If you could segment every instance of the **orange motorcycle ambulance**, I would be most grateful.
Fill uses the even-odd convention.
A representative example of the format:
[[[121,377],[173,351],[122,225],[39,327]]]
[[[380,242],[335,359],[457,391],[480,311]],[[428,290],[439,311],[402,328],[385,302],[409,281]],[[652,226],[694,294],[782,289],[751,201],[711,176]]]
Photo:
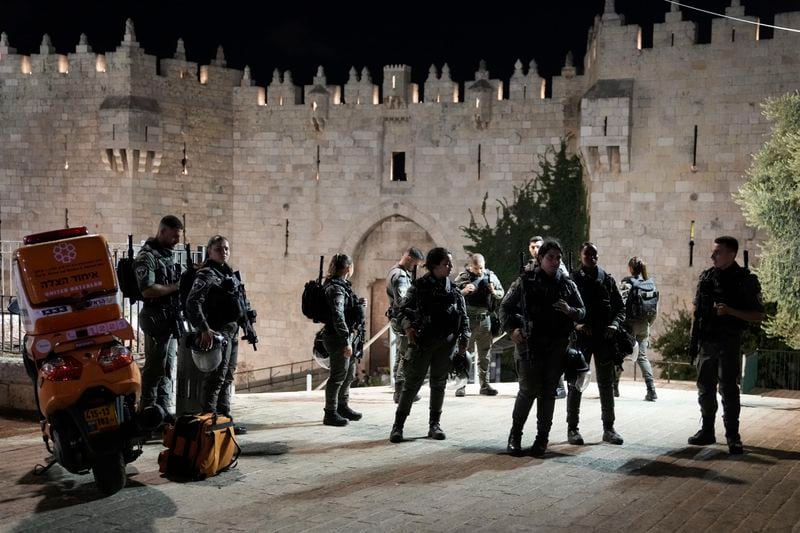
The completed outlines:
[[[98,489],[107,496],[121,490],[126,482],[126,464],[135,460],[141,453],[141,433],[136,418],[141,386],[140,371],[124,341],[134,338],[132,327],[123,315],[116,277],[106,240],[101,235],[90,235],[85,226],[30,235],[24,238],[23,246],[14,252],[14,270],[19,308],[26,333],[24,360],[29,375],[35,382],[35,395],[41,418],[43,440],[52,457],[42,472],[57,462],[69,472],[83,474],[92,471]]]

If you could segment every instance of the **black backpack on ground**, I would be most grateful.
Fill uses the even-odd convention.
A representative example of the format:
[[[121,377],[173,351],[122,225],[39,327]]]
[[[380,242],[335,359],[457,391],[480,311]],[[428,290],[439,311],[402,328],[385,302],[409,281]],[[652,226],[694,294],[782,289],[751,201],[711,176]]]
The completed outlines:
[[[317,323],[327,323],[330,319],[330,314],[322,281],[323,271],[324,256],[320,256],[319,274],[317,279],[310,280],[305,284],[301,299],[301,307],[303,315]]]
[[[120,258],[117,263],[116,271],[119,288],[125,298],[128,298],[131,303],[138,301],[143,301],[144,299],[139,288],[138,281],[134,269],[134,260],[132,240],[132,235],[128,235],[128,250],[127,257]]]

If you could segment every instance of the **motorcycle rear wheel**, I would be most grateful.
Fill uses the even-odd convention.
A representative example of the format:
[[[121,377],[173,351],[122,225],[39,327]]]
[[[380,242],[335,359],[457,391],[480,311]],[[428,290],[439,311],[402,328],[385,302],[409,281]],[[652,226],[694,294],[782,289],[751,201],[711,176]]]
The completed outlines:
[[[125,486],[127,477],[126,472],[126,465],[121,451],[116,453],[106,454],[97,456],[92,463],[92,471],[98,490],[106,496],[112,495],[119,491]]]

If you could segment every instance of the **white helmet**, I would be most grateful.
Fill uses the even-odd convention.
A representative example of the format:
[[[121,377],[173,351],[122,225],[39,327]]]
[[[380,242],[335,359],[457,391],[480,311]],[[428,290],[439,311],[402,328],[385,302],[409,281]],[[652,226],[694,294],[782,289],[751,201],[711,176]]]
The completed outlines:
[[[217,369],[222,360],[222,352],[226,349],[228,342],[227,338],[220,334],[214,335],[212,346],[206,350],[203,349],[198,345],[200,337],[199,333],[194,333],[187,336],[187,346],[191,351],[192,358],[197,368],[202,372],[211,372]]]
[[[312,355],[317,364],[321,367],[326,369],[330,369],[330,358],[324,346],[323,339],[323,335],[324,327],[316,333],[312,349]]]

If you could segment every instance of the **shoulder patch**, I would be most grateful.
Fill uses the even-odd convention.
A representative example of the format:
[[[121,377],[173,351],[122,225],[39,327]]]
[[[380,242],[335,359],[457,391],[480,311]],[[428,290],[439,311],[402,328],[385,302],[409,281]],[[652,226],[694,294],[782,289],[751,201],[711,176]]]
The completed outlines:
[[[137,265],[135,269],[135,274],[138,280],[141,281],[147,278],[148,272],[148,267],[145,265]]]
[[[203,276],[196,276],[192,286],[193,291],[194,290],[202,290],[208,283],[206,280]]]

